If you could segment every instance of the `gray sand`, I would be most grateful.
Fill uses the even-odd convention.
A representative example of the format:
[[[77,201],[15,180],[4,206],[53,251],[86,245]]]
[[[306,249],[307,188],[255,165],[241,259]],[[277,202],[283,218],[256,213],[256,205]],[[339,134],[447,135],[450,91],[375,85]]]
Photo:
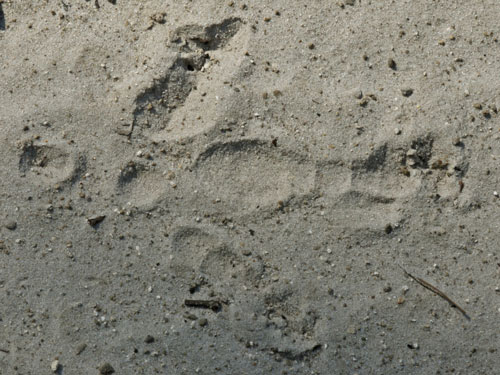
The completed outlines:
[[[419,1],[359,0],[323,1],[115,0],[2,1],[0,9],[0,374],[7,374],[397,374],[495,374],[500,367],[499,161],[500,3],[493,0]],[[470,320],[443,298],[414,280],[429,282],[467,312]]]

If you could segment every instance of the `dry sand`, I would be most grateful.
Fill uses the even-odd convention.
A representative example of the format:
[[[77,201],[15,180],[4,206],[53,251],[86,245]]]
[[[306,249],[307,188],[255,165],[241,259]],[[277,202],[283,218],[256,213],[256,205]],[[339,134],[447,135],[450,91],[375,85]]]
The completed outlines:
[[[500,366],[500,301],[499,162],[500,4],[497,0],[437,1],[342,0],[338,1],[100,0],[3,0],[0,10],[0,358],[0,374],[252,374],[496,374]],[[401,268],[440,289],[471,316],[469,321],[452,305],[408,276]]]

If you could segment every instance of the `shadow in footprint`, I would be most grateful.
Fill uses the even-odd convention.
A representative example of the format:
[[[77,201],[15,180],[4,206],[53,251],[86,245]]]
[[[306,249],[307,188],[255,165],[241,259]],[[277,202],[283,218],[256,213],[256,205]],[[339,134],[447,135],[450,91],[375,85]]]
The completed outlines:
[[[5,18],[4,12],[2,7],[2,3],[0,1],[0,30],[3,31],[6,29]]]
[[[235,36],[241,28],[242,24],[241,20],[237,18],[230,18],[219,23],[206,26],[198,25],[186,25],[176,30],[170,40],[170,47],[177,52],[178,56],[167,71],[153,81],[151,85],[140,92],[135,99],[135,108],[133,113],[135,129],[148,135],[158,135],[165,131],[169,133],[173,130],[175,134],[169,134],[169,138],[199,132],[198,126],[191,128],[190,121],[185,121],[186,113],[182,111],[182,119],[174,120],[175,116],[185,105],[192,91],[196,89],[199,83],[199,76],[207,62],[216,51],[224,48]],[[201,109],[192,101],[187,112],[196,113]],[[169,122],[176,123],[170,127]]]
[[[172,42],[179,45],[183,51],[194,51],[198,49],[205,51],[212,51],[224,47],[227,43],[239,30],[241,26],[241,20],[238,18],[229,18],[220,23],[204,27],[200,25],[189,25],[179,28],[175,33]]]
[[[40,177],[45,183],[63,182],[67,181],[73,185],[84,171],[86,167],[86,161],[85,157],[74,152],[59,145],[39,145],[28,142],[23,145],[23,150],[19,160],[19,171],[24,174],[28,174]]]

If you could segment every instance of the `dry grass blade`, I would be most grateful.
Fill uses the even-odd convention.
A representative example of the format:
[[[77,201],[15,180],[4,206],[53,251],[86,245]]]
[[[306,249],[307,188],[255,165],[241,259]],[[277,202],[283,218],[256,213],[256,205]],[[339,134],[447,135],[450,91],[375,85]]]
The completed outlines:
[[[425,288],[431,291],[447,301],[451,306],[459,310],[466,319],[468,320],[472,319],[470,317],[463,308],[462,308],[455,302],[443,292],[441,291],[436,287],[422,279],[415,276],[410,273],[405,269],[401,266],[399,267],[404,271],[406,275],[414,280]]]

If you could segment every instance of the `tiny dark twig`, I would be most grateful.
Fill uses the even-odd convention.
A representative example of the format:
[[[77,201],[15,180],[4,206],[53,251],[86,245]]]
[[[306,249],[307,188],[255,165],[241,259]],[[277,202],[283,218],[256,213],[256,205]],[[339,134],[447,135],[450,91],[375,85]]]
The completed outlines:
[[[186,307],[206,308],[209,309],[213,310],[215,312],[219,311],[221,308],[221,302],[216,300],[192,300],[186,299],[184,303]]]
[[[466,313],[466,311],[462,308],[449,297],[444,293],[434,286],[424,280],[413,275],[401,266],[399,267],[404,271],[407,276],[411,278],[425,288],[431,291],[439,296],[445,300],[453,307],[459,310],[462,314],[467,320],[471,320],[470,316]]]
[[[8,349],[0,348],[0,352],[5,352],[3,353],[9,354],[10,352]]]

